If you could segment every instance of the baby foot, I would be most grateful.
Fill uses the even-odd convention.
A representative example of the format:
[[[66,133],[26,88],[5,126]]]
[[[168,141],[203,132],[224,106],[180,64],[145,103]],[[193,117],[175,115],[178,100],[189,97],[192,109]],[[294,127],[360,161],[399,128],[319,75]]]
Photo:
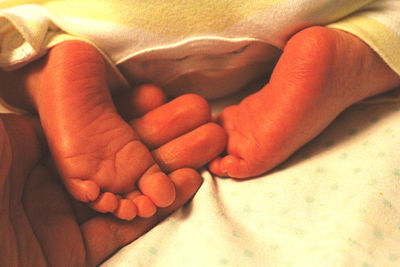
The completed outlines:
[[[151,153],[138,137],[130,125],[121,118],[116,111],[107,88],[105,77],[105,65],[101,56],[96,50],[89,45],[79,42],[67,42],[53,48],[49,53],[43,75],[42,85],[35,102],[40,115],[42,124],[48,140],[49,146],[67,189],[77,199],[84,202],[90,202],[93,208],[101,212],[114,212],[119,218],[130,219],[136,216],[137,208],[132,199],[124,196],[136,190],[136,181],[142,180],[140,189],[149,198],[141,208],[145,210],[140,212],[147,214],[155,211],[155,207],[167,207],[175,200],[175,188],[169,177],[163,173],[153,159]]]
[[[105,73],[105,66],[102,56],[90,45],[80,42],[65,42],[52,49],[43,64],[42,73],[39,89],[31,93],[33,99],[40,116],[42,124],[50,149],[67,190],[77,199],[84,202],[90,202],[90,206],[94,209],[101,212],[112,212],[118,217],[124,219],[131,219],[137,215],[150,216],[155,212],[155,207],[166,207],[173,203],[175,196],[175,187],[170,178],[162,172],[159,166],[154,160],[149,150],[141,141],[131,126],[122,119],[116,111],[106,84]],[[143,194],[138,199],[138,188]]]
[[[312,27],[297,34],[288,42],[273,72],[269,83],[261,90],[243,100],[240,104],[226,108],[220,116],[219,120],[228,135],[227,155],[212,162],[209,166],[211,171],[220,176],[227,176],[239,178],[245,178],[259,175],[273,168],[286,159],[299,148],[319,134],[333,121],[336,116],[348,106],[365,98],[392,88],[399,84],[399,77],[391,70],[385,64],[368,46],[355,36],[342,31],[319,27]]]

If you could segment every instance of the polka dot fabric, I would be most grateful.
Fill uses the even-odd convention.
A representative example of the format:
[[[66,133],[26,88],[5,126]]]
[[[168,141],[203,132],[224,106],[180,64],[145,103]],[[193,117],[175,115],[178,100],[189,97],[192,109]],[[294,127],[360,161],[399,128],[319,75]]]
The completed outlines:
[[[207,171],[203,171],[204,183],[193,201],[135,242],[124,248],[102,266],[271,266],[357,266],[361,267],[400,266],[400,104],[391,103],[356,104],[343,113],[325,132],[308,144],[275,170],[259,178],[240,182],[229,179],[214,177]]]

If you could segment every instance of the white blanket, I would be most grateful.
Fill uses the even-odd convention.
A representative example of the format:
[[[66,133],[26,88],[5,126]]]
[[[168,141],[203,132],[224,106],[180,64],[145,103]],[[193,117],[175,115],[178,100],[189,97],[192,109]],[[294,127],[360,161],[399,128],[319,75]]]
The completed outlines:
[[[383,266],[400,266],[400,104],[376,101],[371,104],[358,104],[345,111],[325,132],[303,148],[277,169],[259,178],[240,182],[212,176],[208,171],[203,170],[204,183],[192,202],[179,210],[139,239],[122,249],[106,262],[102,267],[121,266],[191,266],[358,266],[362,267]]]

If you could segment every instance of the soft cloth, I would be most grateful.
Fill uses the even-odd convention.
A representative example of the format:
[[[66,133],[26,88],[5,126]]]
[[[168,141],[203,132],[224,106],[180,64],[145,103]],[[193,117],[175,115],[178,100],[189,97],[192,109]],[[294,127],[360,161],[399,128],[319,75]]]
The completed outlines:
[[[400,129],[400,104],[379,103],[379,98],[369,104],[358,104],[346,111],[320,136],[304,147],[277,169],[259,178],[242,182],[214,177],[207,170],[202,171],[204,182],[193,201],[136,241],[122,249],[105,263],[103,267],[126,266],[147,266],[158,267],[181,266],[199,267],[208,266],[252,266],[257,267],[282,266],[307,267],[311,266],[344,267],[400,266]]]
[[[80,39],[89,42],[98,48],[109,61],[111,68],[118,66],[109,78],[110,83],[115,84],[119,82],[134,84],[144,82],[150,82],[160,85],[172,95],[178,95],[184,92],[195,92],[209,98],[219,97],[235,91],[269,71],[270,67],[289,38],[297,32],[312,25],[325,25],[346,30],[360,37],[379,53],[383,58],[400,75],[400,0],[358,0],[354,1],[342,0],[221,0],[217,1],[201,0],[144,1],[122,0],[55,0],[7,0],[0,3],[0,31],[0,67],[7,69],[17,68],[46,53],[47,49],[65,40]]]
[[[347,111],[323,134],[302,149],[279,168],[260,178],[241,182],[211,176],[207,171],[203,171],[204,183],[193,201],[136,241],[123,248],[103,266],[359,266],[400,266],[400,147],[398,139],[400,132],[400,104],[385,104],[355,105]],[[396,0],[278,0],[197,0],[145,1],[123,0],[63,0],[53,1],[5,0],[0,2],[0,62],[2,68],[11,70],[22,66],[45,54],[50,47],[67,40],[78,39],[91,43],[102,52],[110,67],[109,84],[144,82],[154,82],[168,89],[181,88],[176,94],[189,91],[212,97],[228,94],[263,74],[290,37],[300,30],[313,25],[325,25],[342,29],[357,35],[378,52],[391,68],[400,74],[400,1]],[[198,80],[206,81],[199,86]]]

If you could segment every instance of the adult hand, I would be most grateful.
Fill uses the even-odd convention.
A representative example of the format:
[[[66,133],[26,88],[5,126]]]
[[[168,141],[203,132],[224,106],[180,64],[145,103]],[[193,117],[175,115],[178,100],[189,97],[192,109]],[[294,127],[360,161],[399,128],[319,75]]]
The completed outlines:
[[[191,121],[181,122],[174,135],[160,135],[160,139],[147,136],[152,130],[159,129],[158,118],[167,111],[180,110],[173,116],[164,116],[165,120],[185,117],[189,108],[187,100],[180,98],[178,105],[165,104],[139,119],[133,120],[132,124],[153,147],[153,154],[156,159],[171,175],[176,188],[176,200],[170,207],[158,210],[156,214],[148,219],[136,218],[131,222],[119,220],[108,214],[98,214],[85,205],[71,198],[62,185],[45,145],[43,134],[37,118],[0,114],[0,235],[2,239],[0,246],[0,266],[89,266],[98,265],[118,249],[139,237],[168,215],[192,198],[201,184],[201,177],[197,172],[186,167],[198,168],[219,154],[220,147],[225,145],[225,134],[217,125],[208,123],[194,129],[189,125]]]

